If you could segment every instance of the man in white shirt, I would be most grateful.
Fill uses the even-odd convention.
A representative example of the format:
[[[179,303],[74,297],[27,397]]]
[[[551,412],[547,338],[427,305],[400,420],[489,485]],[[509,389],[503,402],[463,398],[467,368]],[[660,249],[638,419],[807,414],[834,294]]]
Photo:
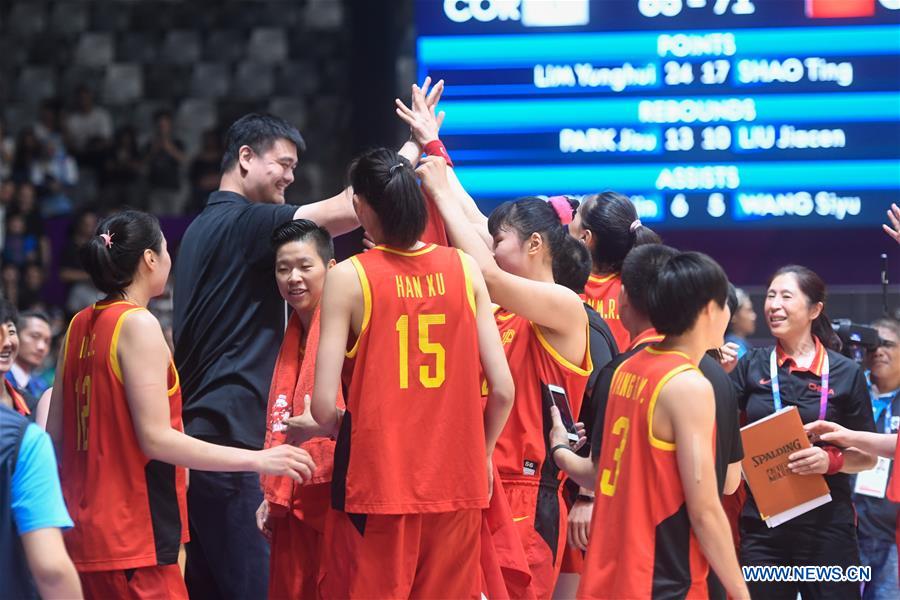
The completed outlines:
[[[86,86],[80,86],[77,91],[77,109],[69,115],[66,121],[66,130],[73,152],[78,155],[90,150],[94,140],[100,141],[102,146],[109,143],[113,134],[113,125],[109,112],[105,109],[94,104],[93,94]]]

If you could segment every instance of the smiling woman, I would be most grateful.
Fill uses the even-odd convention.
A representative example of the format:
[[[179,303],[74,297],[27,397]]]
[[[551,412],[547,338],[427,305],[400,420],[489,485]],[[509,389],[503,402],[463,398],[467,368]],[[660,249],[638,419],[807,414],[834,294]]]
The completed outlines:
[[[776,340],[775,346],[750,349],[738,362],[732,376],[736,386],[739,404],[751,423],[785,407],[796,406],[804,424],[820,419],[838,422],[850,429],[874,431],[874,423],[864,376],[859,366],[839,353],[840,343],[825,313],[826,289],[822,279],[808,268],[793,265],[780,268],[769,281],[764,310],[765,321]],[[874,458],[853,448],[842,448],[821,444],[789,454],[788,468],[800,475],[824,474],[833,500],[772,530],[765,525],[749,490],[741,521],[741,561],[743,565],[787,564],[839,565],[846,566],[859,564],[854,510],[850,495],[849,475],[874,466]],[[850,598],[859,598],[859,586],[845,583],[749,583],[753,597],[794,597],[799,590],[805,596],[820,597],[824,594]]]

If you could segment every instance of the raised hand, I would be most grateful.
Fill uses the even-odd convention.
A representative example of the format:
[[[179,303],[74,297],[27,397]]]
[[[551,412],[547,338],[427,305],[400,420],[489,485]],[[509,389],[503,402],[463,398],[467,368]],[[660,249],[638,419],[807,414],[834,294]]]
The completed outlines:
[[[436,156],[427,156],[420,160],[416,172],[427,194],[437,202],[441,201],[443,195],[450,190],[449,181],[447,175],[447,166],[446,162],[442,157]]]
[[[397,115],[410,126],[411,137],[420,147],[424,147],[428,142],[438,139],[438,134],[445,115],[443,111],[435,113],[435,108],[440,99],[444,86],[443,80],[439,80],[429,91],[431,81],[429,76],[425,81],[422,88],[415,84],[412,85],[411,107],[407,107],[399,98],[395,99]]]
[[[900,245],[900,208],[896,203],[892,203],[890,208],[887,212],[887,216],[892,226],[885,224],[882,225],[884,231],[895,241]]]

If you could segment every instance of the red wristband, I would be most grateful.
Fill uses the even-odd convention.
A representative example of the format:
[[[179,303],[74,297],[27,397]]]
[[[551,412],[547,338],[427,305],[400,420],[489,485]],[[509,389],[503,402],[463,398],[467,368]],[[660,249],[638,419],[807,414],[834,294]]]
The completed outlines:
[[[430,156],[440,156],[446,161],[447,165],[452,167],[453,163],[442,141],[438,139],[428,142],[424,147],[424,152]]]
[[[829,459],[829,465],[826,474],[829,475],[833,475],[839,472],[844,467],[844,459],[842,451],[838,448],[833,446],[828,446],[823,449],[828,453]]]

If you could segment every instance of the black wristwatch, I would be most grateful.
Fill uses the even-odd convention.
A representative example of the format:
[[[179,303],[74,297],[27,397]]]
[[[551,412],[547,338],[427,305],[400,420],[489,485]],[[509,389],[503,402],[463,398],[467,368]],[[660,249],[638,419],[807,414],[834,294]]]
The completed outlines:
[[[592,503],[595,501],[595,496],[580,493],[576,496],[575,501],[582,501]]]

